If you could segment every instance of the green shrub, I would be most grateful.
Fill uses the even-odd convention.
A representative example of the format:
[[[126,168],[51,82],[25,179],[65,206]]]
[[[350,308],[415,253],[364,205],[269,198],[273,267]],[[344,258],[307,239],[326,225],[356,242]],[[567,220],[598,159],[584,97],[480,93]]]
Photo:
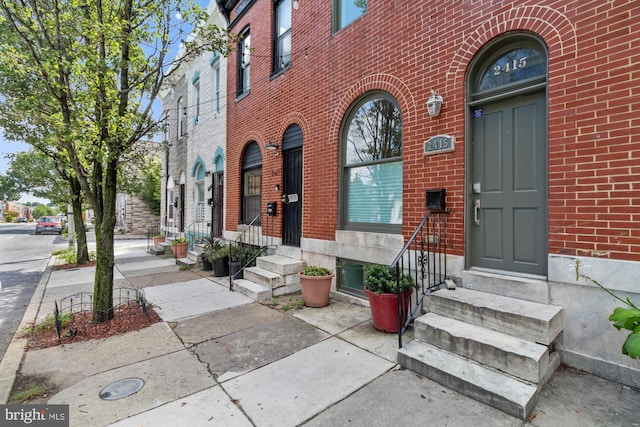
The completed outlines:
[[[303,275],[310,276],[327,276],[331,274],[331,271],[328,269],[323,267],[310,265],[312,266],[306,266],[302,272]]]
[[[386,293],[397,293],[397,283],[399,280],[400,286],[400,291],[408,291],[418,286],[410,274],[398,274],[398,270],[392,270],[387,266],[376,264],[369,264],[363,267],[364,275],[364,285],[366,289],[377,294]]]

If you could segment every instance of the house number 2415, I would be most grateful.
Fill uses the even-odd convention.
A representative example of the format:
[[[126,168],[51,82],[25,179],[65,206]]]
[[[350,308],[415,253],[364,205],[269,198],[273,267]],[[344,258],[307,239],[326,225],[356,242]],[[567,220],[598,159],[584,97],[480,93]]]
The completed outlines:
[[[508,73],[516,70],[525,68],[527,64],[527,57],[520,57],[522,58],[515,59],[506,63],[506,64],[502,66],[498,65],[494,66],[493,71],[493,75],[499,75],[503,73]]]

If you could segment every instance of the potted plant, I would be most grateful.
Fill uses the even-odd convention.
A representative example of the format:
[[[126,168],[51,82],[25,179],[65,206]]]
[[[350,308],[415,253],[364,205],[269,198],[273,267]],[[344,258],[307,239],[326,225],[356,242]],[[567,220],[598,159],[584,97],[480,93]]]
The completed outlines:
[[[161,243],[165,241],[165,236],[161,235],[155,235],[157,236],[153,236],[153,241],[154,247],[156,247]]]
[[[306,306],[313,307],[323,307],[329,304],[329,300],[331,285],[334,274],[328,269],[323,267],[310,265],[305,267],[298,275],[300,279],[301,290],[303,300]]]
[[[374,328],[380,331],[393,333],[398,332],[399,323],[403,323],[406,321],[412,289],[416,288],[416,283],[411,275],[402,273],[380,264],[369,264],[364,267],[364,290],[369,298],[370,307]],[[398,303],[398,283],[400,290],[400,306]],[[398,312],[400,307],[400,314]]]
[[[257,257],[258,257],[265,253],[263,248],[257,246],[244,244],[229,245],[229,274],[235,277],[232,278],[239,279],[243,278],[243,269],[246,267],[255,266]]]
[[[215,257],[216,252],[220,250],[222,246],[220,242],[216,239],[205,239],[205,243],[203,247],[200,255],[202,262],[202,267],[203,271],[213,271],[213,261]]]
[[[217,247],[212,249],[208,254],[208,261],[212,264],[213,276],[218,277],[229,276],[229,260],[230,246],[226,244],[218,244]]]
[[[187,254],[188,246],[188,242],[189,241],[184,238],[177,238],[172,241],[172,250],[176,258],[185,258]]]

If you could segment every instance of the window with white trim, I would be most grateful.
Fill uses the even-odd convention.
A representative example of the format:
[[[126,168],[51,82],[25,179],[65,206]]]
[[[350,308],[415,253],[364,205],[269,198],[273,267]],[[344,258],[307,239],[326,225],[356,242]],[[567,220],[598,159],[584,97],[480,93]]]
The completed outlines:
[[[402,174],[403,170],[402,157],[402,126],[401,113],[395,100],[389,94],[382,92],[373,92],[363,97],[352,106],[346,117],[341,135],[341,204],[340,211],[341,229],[400,233],[402,224]]]

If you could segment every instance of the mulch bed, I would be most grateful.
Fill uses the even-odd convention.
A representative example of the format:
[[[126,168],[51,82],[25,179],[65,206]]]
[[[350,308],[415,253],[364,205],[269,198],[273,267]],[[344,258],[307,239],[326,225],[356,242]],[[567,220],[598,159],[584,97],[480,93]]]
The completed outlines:
[[[19,336],[28,339],[25,349],[40,349],[65,344],[99,338],[104,338],[142,329],[162,320],[148,304],[146,308],[147,313],[134,302],[119,305],[114,310],[114,318],[108,322],[98,324],[93,322],[93,314],[89,311],[73,313],[72,320],[62,328],[59,337],[55,327],[48,329],[43,328],[36,332],[35,327]]]

